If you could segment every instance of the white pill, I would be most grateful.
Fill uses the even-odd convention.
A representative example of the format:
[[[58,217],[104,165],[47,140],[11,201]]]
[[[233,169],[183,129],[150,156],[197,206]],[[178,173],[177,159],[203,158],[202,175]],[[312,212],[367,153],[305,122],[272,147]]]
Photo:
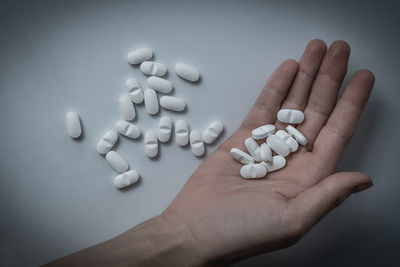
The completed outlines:
[[[194,68],[188,65],[181,63],[179,63],[175,65],[175,70],[176,74],[182,78],[192,82],[196,82],[199,79],[200,75],[198,71]]]
[[[232,148],[230,152],[231,157],[236,160],[243,164],[245,164],[254,163],[254,159],[250,155],[243,151],[237,148]]]
[[[130,96],[130,97],[135,104],[139,104],[143,102],[144,96],[143,97],[143,92],[139,83],[136,79],[129,79],[127,80],[126,81],[126,87],[128,88],[128,92]]]
[[[278,120],[284,123],[297,124],[299,124],[303,122],[304,120],[304,114],[302,111],[293,109],[281,109],[277,114],[277,116]]]
[[[75,112],[68,112],[65,117],[66,121],[66,125],[68,134],[73,138],[77,138],[80,137],[82,131],[81,129],[81,125],[79,115]]]
[[[190,142],[192,153],[196,156],[200,156],[204,154],[204,143],[202,137],[202,135],[200,131],[195,130],[190,133]]]
[[[164,116],[160,118],[159,123],[159,127],[157,132],[158,140],[161,142],[167,142],[170,138],[172,130],[172,120],[170,117]]]
[[[245,145],[247,149],[250,154],[254,159],[254,160],[258,162],[262,161],[260,154],[259,146],[255,140],[252,138],[250,137],[245,140]]]
[[[146,62],[141,63],[140,68],[143,73],[149,75],[161,76],[165,75],[166,71],[167,70],[165,65],[160,63],[148,61],[144,61]]]
[[[162,93],[168,93],[172,91],[173,86],[171,82],[165,79],[156,76],[152,76],[147,79],[147,83],[150,88]]]
[[[100,154],[105,154],[110,151],[115,144],[118,138],[118,134],[117,132],[113,130],[110,130],[106,132],[106,133],[101,139],[97,145],[97,152]]]
[[[184,110],[186,105],[184,100],[181,99],[176,97],[168,96],[162,96],[160,99],[160,105],[165,109],[172,110],[170,111],[175,111],[179,112]]]
[[[116,152],[114,151],[109,151],[106,155],[106,160],[117,172],[121,173],[126,172],[129,168],[128,164],[124,158]]]
[[[285,157],[290,153],[290,149],[288,145],[285,141],[279,138],[279,137],[275,135],[271,135],[269,136],[268,137],[266,143],[273,151],[282,156]]]
[[[152,89],[149,88],[144,91],[144,100],[146,109],[149,114],[152,115],[156,114],[159,110],[159,107],[158,100],[156,92]]]
[[[304,146],[308,143],[308,141],[306,137],[298,130],[292,126],[290,126],[290,125],[286,127],[287,132],[293,137],[295,138],[297,142]]]
[[[220,135],[223,130],[223,126],[221,122],[219,121],[215,121],[211,123],[203,133],[203,141],[207,144],[209,144],[215,141],[216,138]]]
[[[122,115],[123,119],[128,121],[132,120],[135,118],[136,114],[134,105],[129,95],[122,95],[119,99],[120,108]]]
[[[263,143],[260,147],[260,154],[262,161],[263,161],[267,162],[272,160],[272,152],[270,147],[265,143]]]
[[[253,130],[252,131],[252,137],[255,139],[263,139],[272,134],[275,132],[275,126],[271,124],[267,124],[262,126],[261,126]]]
[[[140,48],[129,53],[127,59],[128,57],[128,62],[133,65],[141,63],[152,58],[153,54],[153,52],[151,48]]]
[[[298,147],[298,144],[296,140],[285,131],[281,130],[280,130],[275,133],[276,137],[277,136],[286,142],[286,143],[289,147],[290,148],[290,152],[294,152],[297,151]]]
[[[125,121],[118,121],[115,125],[115,127],[118,133],[127,137],[132,138],[134,139],[139,137],[141,135],[141,131],[139,127]]]
[[[275,156],[273,156],[272,161],[268,162],[261,162],[260,164],[264,165],[267,168],[268,172],[272,172],[278,170],[282,168],[286,165],[286,159],[283,157],[279,155]]]
[[[242,166],[240,170],[240,175],[244,178],[248,179],[249,178],[259,178],[264,177],[267,173],[267,168],[262,164],[249,164]]]
[[[113,183],[115,187],[120,189],[128,186],[132,184],[137,182],[139,178],[139,175],[137,171],[135,170],[130,170],[128,171],[123,173],[117,176],[113,179]]]
[[[189,140],[189,130],[186,121],[182,120],[177,120],[175,123],[175,135],[176,143],[180,146],[186,146]]]
[[[147,157],[151,158],[155,157],[158,153],[158,141],[156,133],[153,131],[149,131],[145,133],[144,141],[145,149],[145,153]]]

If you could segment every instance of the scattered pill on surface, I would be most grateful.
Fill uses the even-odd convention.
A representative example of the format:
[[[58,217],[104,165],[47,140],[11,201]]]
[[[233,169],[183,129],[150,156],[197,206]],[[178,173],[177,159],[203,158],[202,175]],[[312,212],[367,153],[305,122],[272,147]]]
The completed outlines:
[[[77,138],[80,137],[82,132],[80,119],[78,114],[75,112],[68,112],[65,117],[66,121],[66,125],[68,134],[73,138]]]
[[[151,48],[140,48],[129,53],[127,57],[130,64],[135,65],[151,59],[153,56],[153,52]]]
[[[204,153],[204,143],[202,137],[202,135],[200,131],[195,130],[190,132],[190,144],[192,152],[195,156],[202,156]]]
[[[182,78],[191,82],[195,82],[199,79],[200,75],[198,71],[194,68],[186,64],[181,63],[177,63],[179,64],[176,64],[174,69],[176,74]]]
[[[149,131],[145,133],[144,140],[145,151],[145,155],[150,158],[154,158],[158,153],[158,139],[156,133],[153,131]]]
[[[176,143],[180,146],[184,146],[188,144],[189,140],[189,130],[186,121],[182,120],[177,120],[175,123],[175,137]]]
[[[250,154],[254,159],[254,160],[258,162],[262,161],[260,154],[259,146],[257,142],[251,137],[250,137],[245,140],[245,144],[246,148]]]
[[[141,135],[141,131],[139,127],[125,121],[118,121],[115,125],[116,131],[120,134],[133,139],[137,138]]]
[[[126,172],[129,168],[128,164],[124,158],[121,155],[114,151],[109,151],[106,155],[106,160],[110,165],[112,167],[118,172],[121,173]]]
[[[267,124],[262,126],[261,126],[253,130],[252,131],[252,135],[253,139],[263,139],[267,137],[275,132],[275,126],[271,124]]]
[[[169,81],[165,79],[156,76],[152,76],[147,79],[147,84],[149,87],[150,88],[155,90],[161,93],[170,93],[173,87],[172,83]]]
[[[115,144],[118,138],[118,134],[117,132],[113,130],[110,130],[106,132],[106,133],[101,139],[97,145],[97,151],[99,154],[103,154],[103,155],[110,151]]]
[[[250,155],[243,151],[237,148],[232,148],[230,152],[231,157],[236,160],[243,164],[247,164],[254,163],[254,159]]]
[[[287,132],[293,137],[295,138],[297,142],[304,146],[308,143],[308,141],[307,139],[300,131],[293,127],[293,126],[290,125],[286,127]]]
[[[125,81],[127,82],[125,83],[128,90],[129,95],[133,102],[133,103],[138,104],[142,103],[144,98],[143,93],[143,92],[139,83],[137,80],[132,78]]]
[[[262,160],[263,161],[267,162],[272,160],[272,151],[270,147],[265,143],[263,143],[260,147],[260,156]]]
[[[140,68],[143,73],[147,75],[159,76],[163,76],[165,75],[167,70],[165,65],[160,63],[149,61],[145,61],[141,63]]]
[[[128,186],[135,183],[139,180],[139,175],[137,171],[135,170],[130,170],[128,171],[123,173],[117,176],[113,179],[113,183],[115,187],[120,189]]]
[[[298,142],[290,135],[285,131],[284,130],[280,130],[275,133],[276,137],[277,136],[283,140],[284,140],[287,145],[289,146],[290,150],[291,154],[292,153],[296,151],[297,151],[298,147]]]
[[[267,168],[268,172],[272,172],[280,169],[284,167],[285,167],[286,163],[286,159],[283,157],[279,155],[272,157],[272,161],[268,162],[261,162],[260,164],[264,165]]]
[[[281,109],[277,114],[277,116],[278,120],[284,123],[295,124],[299,124],[303,122],[304,120],[304,114],[302,111],[293,109]]]
[[[172,130],[172,120],[170,117],[164,116],[160,118],[159,123],[159,127],[157,132],[158,140],[161,142],[167,142],[170,138]]]
[[[184,110],[186,105],[184,100],[180,98],[169,96],[161,96],[160,101],[160,106],[168,110],[179,112]]]
[[[124,120],[129,121],[133,120],[136,116],[135,108],[130,96],[126,94],[127,95],[122,95],[119,99],[120,109]]]
[[[266,143],[273,151],[282,156],[285,157],[290,153],[290,149],[288,144],[286,144],[286,142],[274,134],[269,136],[268,137]]]
[[[145,107],[148,113],[148,114],[153,115],[159,112],[159,108],[158,100],[156,92],[152,89],[149,88],[144,91],[144,97]]]
[[[262,164],[249,164],[242,166],[240,170],[240,175],[244,178],[248,179],[249,178],[260,178],[264,177],[267,173],[267,168]]]
[[[206,144],[210,144],[214,142],[221,133],[223,130],[223,126],[221,122],[219,121],[215,121],[211,123],[203,133],[203,140]]]

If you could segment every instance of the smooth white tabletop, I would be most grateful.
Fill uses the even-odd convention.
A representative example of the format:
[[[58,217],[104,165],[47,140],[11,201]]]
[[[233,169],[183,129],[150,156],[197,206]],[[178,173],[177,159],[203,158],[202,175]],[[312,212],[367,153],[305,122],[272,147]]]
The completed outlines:
[[[101,136],[121,118],[117,99],[126,91],[124,83],[127,78],[137,78],[144,86],[146,78],[139,69],[128,64],[126,59],[127,53],[136,48],[149,45],[155,51],[155,60],[166,64],[169,72],[167,77],[174,85],[173,95],[185,98],[188,108],[183,114],[163,110],[155,116],[147,115],[143,104],[136,106],[137,118],[133,121],[144,131],[156,129],[160,115],[170,115],[174,120],[186,119],[192,129],[203,130],[215,119],[222,121],[225,127],[224,135],[214,144],[206,148],[208,155],[237,129],[272,71],[286,58],[298,59],[308,41],[315,38],[324,39],[328,44],[337,39],[346,40],[352,47],[348,78],[359,68],[369,68],[376,74],[376,85],[357,131],[337,169],[344,170],[359,170],[368,173],[375,182],[374,188],[352,197],[325,219],[300,242],[292,248],[255,257],[238,264],[242,266],[343,266],[385,263],[398,263],[399,259],[393,251],[398,248],[399,228],[399,152],[400,112],[398,82],[398,37],[395,33],[397,10],[394,6],[352,1],[330,3],[290,1],[181,1],[117,1],[35,2],[1,3],[0,84],[1,149],[0,154],[0,266],[38,265],[108,239],[161,212],[166,208],[202,160],[192,155],[189,147],[182,148],[171,142],[161,145],[159,158],[152,160],[144,156],[143,139],[135,140],[121,139],[115,148],[141,176],[140,182],[128,190],[120,191],[113,187],[112,178],[117,174],[96,151],[96,144]],[[75,141],[67,136],[64,117],[68,110],[76,110],[81,116],[84,134],[80,141]],[[173,73],[173,65],[180,60],[194,66],[201,72],[201,82],[194,84],[185,82]]]

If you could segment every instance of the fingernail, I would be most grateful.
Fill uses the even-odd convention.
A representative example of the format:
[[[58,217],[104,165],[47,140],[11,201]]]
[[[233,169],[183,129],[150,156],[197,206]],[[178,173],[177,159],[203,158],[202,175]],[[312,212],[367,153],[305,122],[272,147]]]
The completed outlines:
[[[357,186],[353,188],[353,193],[357,193],[365,190],[371,187],[372,187],[372,183],[367,183],[369,184],[362,184]]]

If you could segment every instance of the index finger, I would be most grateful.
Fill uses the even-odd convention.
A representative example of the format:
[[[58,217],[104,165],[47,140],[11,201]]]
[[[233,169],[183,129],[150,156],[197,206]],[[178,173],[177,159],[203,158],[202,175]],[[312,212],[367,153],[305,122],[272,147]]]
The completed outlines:
[[[313,150],[312,152],[320,159],[322,164],[324,164],[324,168],[328,173],[334,171],[337,163],[347,144],[351,138],[356,128],[358,120],[367,102],[374,83],[374,75],[368,70],[360,70],[352,77],[349,83],[344,90],[337,104],[327,122],[320,132],[314,144]]]

